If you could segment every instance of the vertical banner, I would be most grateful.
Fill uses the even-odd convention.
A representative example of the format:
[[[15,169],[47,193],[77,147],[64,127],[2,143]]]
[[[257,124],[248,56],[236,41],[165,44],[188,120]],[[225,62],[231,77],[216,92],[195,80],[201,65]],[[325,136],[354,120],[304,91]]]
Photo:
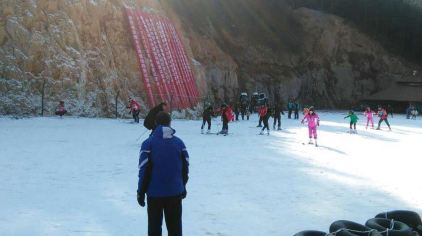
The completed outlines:
[[[141,69],[142,78],[144,85],[145,90],[146,88],[147,99],[148,105],[151,107],[155,106],[155,101],[149,79],[147,67],[144,56],[143,56],[141,48],[141,44],[139,40],[140,35],[141,35],[138,30],[138,28],[135,22],[136,21],[136,17],[134,13],[130,9],[126,9],[126,11],[128,18],[129,25],[131,30],[133,43],[135,48],[139,65],[140,71]]]
[[[132,36],[139,63],[139,67],[142,75],[142,79],[147,96],[149,105],[153,106],[159,102],[158,100],[170,102],[171,107],[175,108],[182,109],[194,106],[199,102],[199,94],[189,60],[181,39],[175,27],[168,19],[139,11],[126,9],[130,28],[131,28]]]

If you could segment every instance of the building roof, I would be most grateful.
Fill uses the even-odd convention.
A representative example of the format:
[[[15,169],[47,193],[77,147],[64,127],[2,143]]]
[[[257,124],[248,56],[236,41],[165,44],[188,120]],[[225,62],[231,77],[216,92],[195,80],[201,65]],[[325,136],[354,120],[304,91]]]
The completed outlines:
[[[367,97],[363,100],[372,101],[390,101],[413,102],[422,102],[422,81],[399,81],[391,87],[387,89],[374,94]]]

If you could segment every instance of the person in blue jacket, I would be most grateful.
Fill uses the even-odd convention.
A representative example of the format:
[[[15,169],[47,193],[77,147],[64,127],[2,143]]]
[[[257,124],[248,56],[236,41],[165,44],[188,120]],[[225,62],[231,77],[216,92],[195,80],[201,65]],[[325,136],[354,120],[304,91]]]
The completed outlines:
[[[170,115],[165,112],[159,112],[156,117],[156,127],[150,137],[143,142],[140,152],[139,165],[139,175],[137,195],[138,202],[141,207],[145,207],[145,193],[147,196],[148,230],[148,236],[162,236],[162,229],[163,213],[165,218],[168,234],[170,236],[182,236],[182,201],[186,196],[186,185],[188,181],[189,165],[189,156],[183,141],[174,135],[176,131],[170,127],[171,119]]]

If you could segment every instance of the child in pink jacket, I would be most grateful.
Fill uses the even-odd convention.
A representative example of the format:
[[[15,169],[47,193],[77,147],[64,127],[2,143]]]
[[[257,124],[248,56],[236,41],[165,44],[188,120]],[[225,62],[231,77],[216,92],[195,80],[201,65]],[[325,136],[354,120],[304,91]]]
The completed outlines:
[[[313,107],[311,107],[310,109],[309,107],[309,112],[305,115],[302,121],[302,124],[306,121],[308,124],[309,140],[310,138],[309,144],[313,144],[312,142],[312,138],[314,138],[315,142],[315,146],[319,146],[317,144],[317,126],[319,126],[319,117],[315,112]]]
[[[364,114],[367,118],[366,130],[368,127],[370,121],[372,128],[373,129],[374,129],[373,116],[374,112],[372,111],[370,107],[367,107],[364,113]]]

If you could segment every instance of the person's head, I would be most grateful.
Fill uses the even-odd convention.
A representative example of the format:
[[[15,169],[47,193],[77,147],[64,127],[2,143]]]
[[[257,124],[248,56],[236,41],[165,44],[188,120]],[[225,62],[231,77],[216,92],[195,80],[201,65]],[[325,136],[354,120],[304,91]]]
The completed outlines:
[[[353,114],[354,113],[351,109],[349,112],[349,114]]]
[[[171,122],[171,117],[169,113],[162,111],[160,112],[156,115],[156,117],[155,121],[157,126],[161,125],[164,126],[170,126]]]
[[[366,111],[370,111],[371,110],[370,107],[366,107]]]
[[[315,113],[314,108],[315,107],[310,107],[309,109],[309,113],[312,115]]]

